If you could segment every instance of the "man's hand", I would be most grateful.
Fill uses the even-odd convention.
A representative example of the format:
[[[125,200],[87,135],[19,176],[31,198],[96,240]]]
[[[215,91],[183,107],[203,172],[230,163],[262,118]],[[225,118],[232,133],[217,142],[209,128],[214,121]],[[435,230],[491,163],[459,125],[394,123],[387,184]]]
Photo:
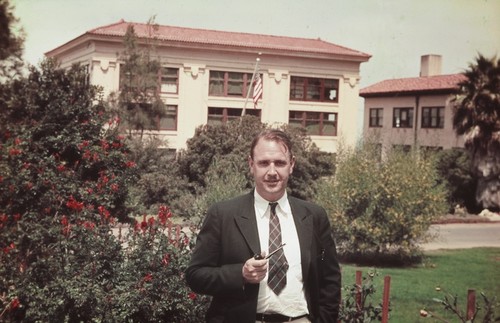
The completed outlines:
[[[263,259],[257,260],[253,257],[247,260],[244,265],[242,269],[242,274],[244,279],[246,283],[256,284],[263,280],[267,274],[268,264],[268,260],[264,259],[265,258],[265,254],[263,251],[262,258]]]

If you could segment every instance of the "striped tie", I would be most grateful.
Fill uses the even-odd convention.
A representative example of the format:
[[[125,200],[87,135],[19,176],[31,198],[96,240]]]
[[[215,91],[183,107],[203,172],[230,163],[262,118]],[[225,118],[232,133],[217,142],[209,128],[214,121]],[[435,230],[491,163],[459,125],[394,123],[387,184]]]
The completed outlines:
[[[268,285],[277,296],[281,292],[286,285],[286,273],[289,266],[282,248],[278,252],[269,258],[269,262]],[[269,252],[272,252],[280,247],[282,243],[280,223],[279,224],[279,219],[276,213],[276,207],[278,203],[274,202],[269,204],[271,208],[269,227]]]

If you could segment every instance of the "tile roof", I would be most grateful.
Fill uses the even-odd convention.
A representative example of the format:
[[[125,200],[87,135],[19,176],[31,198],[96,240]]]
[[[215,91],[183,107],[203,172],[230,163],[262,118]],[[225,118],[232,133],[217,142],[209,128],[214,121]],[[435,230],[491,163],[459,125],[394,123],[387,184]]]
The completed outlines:
[[[235,47],[278,50],[316,54],[338,55],[351,57],[367,61],[371,55],[331,43],[319,39],[312,39],[245,33],[189,28],[159,25],[151,31],[151,25],[131,22],[126,22],[123,19],[116,23],[96,28],[89,31],[85,34],[93,35],[108,36],[124,36],[128,26],[133,24],[135,33],[141,38],[145,38],[153,32],[153,37],[165,41],[173,41],[175,42],[208,45],[229,46]]]
[[[364,88],[360,90],[360,96],[365,97],[390,95],[399,94],[412,94],[420,92],[428,93],[437,92],[435,93],[450,92],[456,89],[459,82],[465,80],[465,76],[462,74],[452,74],[448,75],[442,75],[423,77],[393,79],[385,80]]]

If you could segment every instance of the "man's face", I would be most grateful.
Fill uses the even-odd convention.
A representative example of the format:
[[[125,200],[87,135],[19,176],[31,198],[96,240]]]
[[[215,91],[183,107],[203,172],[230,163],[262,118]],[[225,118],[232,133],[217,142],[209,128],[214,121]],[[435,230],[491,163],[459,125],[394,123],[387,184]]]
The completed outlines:
[[[254,178],[256,189],[260,196],[271,202],[275,201],[282,197],[285,192],[290,174],[292,174],[294,163],[294,157],[291,157],[283,144],[273,141],[260,139],[254,149],[253,156],[249,156],[249,161],[250,171]]]

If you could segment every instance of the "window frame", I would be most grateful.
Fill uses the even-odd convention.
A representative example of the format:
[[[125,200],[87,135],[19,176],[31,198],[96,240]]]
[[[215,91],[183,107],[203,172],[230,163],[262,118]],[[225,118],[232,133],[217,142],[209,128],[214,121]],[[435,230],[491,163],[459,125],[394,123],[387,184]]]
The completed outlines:
[[[292,101],[324,102],[333,103],[338,103],[339,99],[339,87],[340,83],[339,79],[331,78],[321,78],[298,76],[291,76],[290,83],[289,99]],[[327,93],[332,91],[335,91],[335,98],[332,100],[327,97]],[[327,82],[332,82],[332,85],[326,85]],[[314,98],[313,95],[317,95],[317,98]]]
[[[208,96],[226,97],[245,98],[250,88],[250,84],[252,80],[252,73],[242,72],[227,71],[215,70],[210,70],[209,77]],[[241,93],[232,89],[231,83],[236,84],[241,83]],[[232,76],[241,75],[241,80],[238,78],[231,77]],[[222,74],[222,79],[219,75],[216,79],[216,73]],[[222,85],[222,90],[215,90],[218,88]],[[236,86],[235,88],[238,88],[237,84]],[[262,74],[261,77],[262,80]]]
[[[369,111],[369,127],[374,128],[378,128],[383,127],[383,108],[370,108]],[[375,111],[375,116],[372,116],[372,111]]]
[[[158,80],[159,88],[159,92],[165,94],[178,94],[179,92],[179,68],[164,66],[162,66],[159,70]],[[174,84],[174,82],[165,82],[164,84],[164,79],[171,80],[175,78],[171,75],[166,74],[168,73],[164,73],[164,70],[175,70],[176,72],[175,81],[175,91],[170,91],[166,90],[166,91],[163,90],[163,86],[166,85],[170,84],[170,85]]]
[[[393,109],[393,128],[398,128],[409,129],[413,128],[414,124],[414,112],[413,114],[414,108],[412,107],[396,107],[394,108]],[[404,120],[401,119],[401,116],[402,112],[405,112],[407,116],[406,119],[409,120],[403,123]],[[397,119],[399,116],[399,125]]]
[[[224,124],[229,121],[236,120],[241,118],[242,108],[225,107],[219,107],[209,106],[207,110],[207,125],[214,124]],[[261,119],[261,109],[246,109],[246,115],[253,115]],[[222,113],[216,113],[218,114],[211,113],[211,109],[212,110],[222,111]],[[219,118],[216,116],[222,116]],[[219,120],[221,121],[216,121]]]
[[[422,107],[421,126],[421,128],[426,129],[442,129],[444,128],[445,116],[445,107],[441,106],[432,106],[428,107]],[[436,125],[431,124],[433,123],[433,118],[435,118]],[[433,115],[433,111],[436,111],[436,115],[434,117]],[[426,114],[427,111],[427,116]]]
[[[324,112],[312,111],[290,110],[289,113],[288,122],[289,126],[295,127],[299,125],[306,129],[306,134],[313,136],[329,136],[336,137],[338,133],[338,112]],[[309,127],[315,124],[314,121],[317,121],[318,127],[318,133],[310,133],[308,126]],[[333,127],[333,134],[325,133],[325,127],[330,123]],[[325,116],[333,115],[335,120],[326,120],[328,123],[325,124]],[[319,118],[315,119],[310,117],[314,114],[318,114]],[[293,119],[292,114],[294,114]]]

